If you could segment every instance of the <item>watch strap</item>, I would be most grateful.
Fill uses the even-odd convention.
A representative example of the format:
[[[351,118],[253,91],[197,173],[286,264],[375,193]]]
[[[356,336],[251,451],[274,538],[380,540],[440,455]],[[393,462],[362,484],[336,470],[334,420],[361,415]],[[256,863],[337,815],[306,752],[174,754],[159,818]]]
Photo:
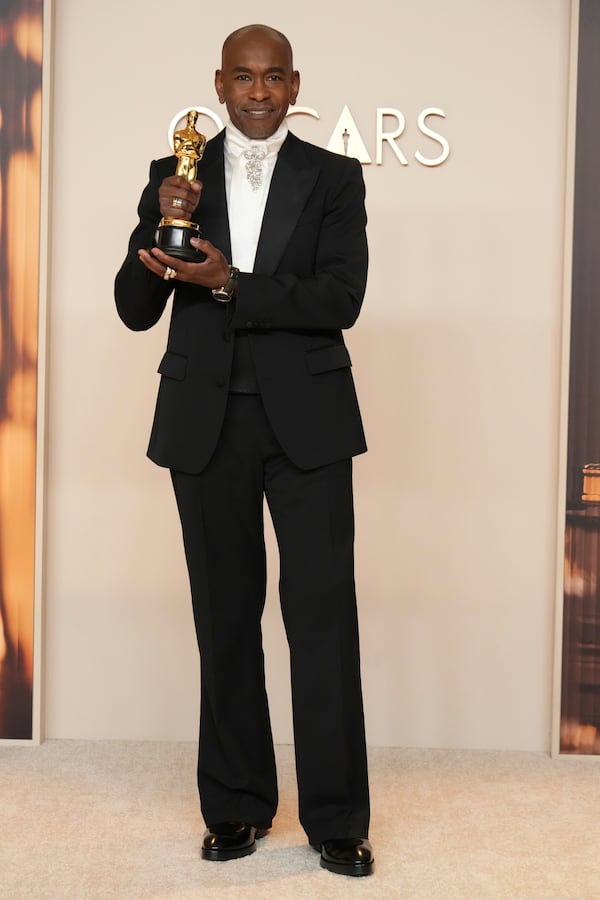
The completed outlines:
[[[234,266],[229,266],[229,278],[223,286],[212,290],[212,294],[215,299],[221,302],[231,302],[235,294],[239,272],[238,268]]]

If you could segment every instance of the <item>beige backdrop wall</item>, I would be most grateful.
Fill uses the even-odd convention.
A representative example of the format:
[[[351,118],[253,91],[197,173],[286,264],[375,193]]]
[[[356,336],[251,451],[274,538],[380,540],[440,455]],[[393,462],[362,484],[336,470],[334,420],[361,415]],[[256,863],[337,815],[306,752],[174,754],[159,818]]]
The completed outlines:
[[[300,103],[318,109],[320,121],[298,116],[291,124],[300,135],[325,146],[344,105],[348,104],[374,160],[377,107],[398,107],[408,120],[400,143],[409,164],[403,167],[387,146],[380,165],[365,166],[372,265],[367,299],[358,326],[348,335],[371,451],[356,462],[357,564],[368,737],[370,744],[546,750],[550,744],[563,226],[569,27],[569,0],[431,0],[427,4],[374,1],[347,17],[348,4],[308,1],[287,12],[261,1],[252,6],[252,20],[268,22],[290,34],[303,77]],[[223,35],[249,20],[245,4],[232,0],[217,18],[201,5],[179,25],[176,10],[157,0],[55,0],[55,62],[53,131],[46,636],[46,733],[49,737],[193,739],[197,729],[198,669],[180,533],[168,475],[144,459],[167,321],[145,334],[128,333],[115,314],[111,293],[151,158],[167,153],[166,126],[175,112],[192,103],[220,111],[211,85]],[[272,552],[265,638],[275,739],[291,741],[287,657],[277,604],[277,562]],[[451,142],[451,158],[438,168],[420,165],[413,153],[435,156],[440,148],[417,131],[417,114],[430,105],[444,109],[447,118],[429,122]]]

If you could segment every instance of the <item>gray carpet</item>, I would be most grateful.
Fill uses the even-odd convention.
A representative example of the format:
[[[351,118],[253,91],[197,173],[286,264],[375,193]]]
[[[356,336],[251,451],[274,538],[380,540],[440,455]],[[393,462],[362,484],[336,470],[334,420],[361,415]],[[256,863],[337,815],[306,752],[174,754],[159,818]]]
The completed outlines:
[[[198,855],[203,826],[197,805],[194,775],[196,749],[192,744],[50,741],[39,747],[0,747],[0,898],[27,898],[243,898],[333,900],[337,898],[458,898],[600,900],[600,768],[595,760],[551,759],[539,754],[379,749],[370,750],[373,814],[371,835],[376,853],[376,873],[368,878],[346,878],[322,871],[297,822],[295,782],[292,748],[278,747],[281,804],[274,828],[251,857],[226,863],[204,862]]]

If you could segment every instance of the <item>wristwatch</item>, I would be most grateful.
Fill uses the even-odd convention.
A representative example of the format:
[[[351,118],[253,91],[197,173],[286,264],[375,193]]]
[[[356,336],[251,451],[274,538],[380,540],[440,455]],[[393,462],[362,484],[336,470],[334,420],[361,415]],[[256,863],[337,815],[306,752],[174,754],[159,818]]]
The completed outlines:
[[[238,267],[230,266],[228,279],[223,286],[212,290],[212,294],[215,299],[221,302],[231,302],[235,293],[239,271]]]

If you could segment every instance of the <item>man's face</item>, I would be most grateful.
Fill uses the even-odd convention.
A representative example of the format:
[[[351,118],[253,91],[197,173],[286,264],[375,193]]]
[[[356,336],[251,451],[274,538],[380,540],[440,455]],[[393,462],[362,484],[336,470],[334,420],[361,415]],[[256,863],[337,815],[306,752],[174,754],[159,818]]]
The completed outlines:
[[[253,139],[265,139],[272,135],[283,121],[289,106],[295,104],[299,88],[299,73],[292,70],[292,60],[287,46],[275,35],[259,29],[245,32],[227,45],[223,54],[222,69],[216,71],[215,84],[220,103],[225,103],[232,123],[244,134]]]

